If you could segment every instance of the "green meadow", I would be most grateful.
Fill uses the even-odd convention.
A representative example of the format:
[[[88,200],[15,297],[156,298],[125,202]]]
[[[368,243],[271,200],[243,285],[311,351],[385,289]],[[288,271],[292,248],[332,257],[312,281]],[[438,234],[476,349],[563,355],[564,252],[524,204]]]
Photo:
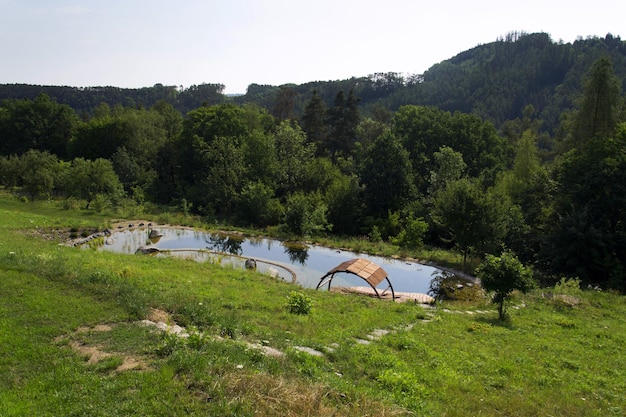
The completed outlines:
[[[499,321],[496,309],[486,297],[476,301],[438,302],[434,307],[386,302],[367,297],[304,289],[255,272],[181,259],[116,254],[61,245],[64,231],[78,234],[109,227],[115,219],[87,210],[63,207],[54,201],[25,202],[0,193],[0,416],[485,416],[622,416],[626,414],[626,303],[622,294],[578,288],[572,282],[513,296],[506,321]],[[147,319],[182,326],[190,337],[179,337],[139,323]]]

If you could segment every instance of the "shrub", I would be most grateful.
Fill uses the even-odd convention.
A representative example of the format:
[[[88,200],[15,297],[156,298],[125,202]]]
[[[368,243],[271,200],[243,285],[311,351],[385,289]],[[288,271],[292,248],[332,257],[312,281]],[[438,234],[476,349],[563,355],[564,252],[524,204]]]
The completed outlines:
[[[313,304],[312,299],[301,292],[292,291],[288,296],[287,307],[288,311],[292,314],[303,315],[307,315],[311,312]]]
[[[203,302],[194,302],[178,307],[174,314],[174,320],[182,326],[196,326],[200,328],[207,328],[217,324],[217,318],[210,306],[208,301],[204,300]]]
[[[393,238],[392,237],[391,242],[401,247],[414,249],[423,246],[423,239],[428,229],[428,225],[422,217],[415,218],[411,215],[405,222],[404,228]]]
[[[526,292],[534,286],[531,268],[524,266],[518,259],[513,252],[506,250],[499,256],[487,255],[484,260],[476,270],[476,275],[481,279],[482,285],[487,291],[494,291],[494,296],[493,300],[498,306],[499,319],[505,319],[505,314],[504,305],[511,293],[515,290]]]
[[[563,277],[555,284],[554,289],[554,294],[563,294],[567,295],[576,296],[582,295],[582,291],[580,288],[580,280],[577,278],[566,279],[568,278]]]

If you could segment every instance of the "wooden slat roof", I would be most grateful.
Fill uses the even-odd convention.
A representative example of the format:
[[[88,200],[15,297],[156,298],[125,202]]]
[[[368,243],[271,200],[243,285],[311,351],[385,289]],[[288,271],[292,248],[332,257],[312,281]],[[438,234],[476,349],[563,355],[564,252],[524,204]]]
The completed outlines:
[[[333,270],[329,271],[327,275],[339,272],[349,272],[357,275],[365,280],[373,287],[375,287],[387,277],[387,273],[379,266],[373,262],[362,258],[358,258],[346,261],[337,266]]]

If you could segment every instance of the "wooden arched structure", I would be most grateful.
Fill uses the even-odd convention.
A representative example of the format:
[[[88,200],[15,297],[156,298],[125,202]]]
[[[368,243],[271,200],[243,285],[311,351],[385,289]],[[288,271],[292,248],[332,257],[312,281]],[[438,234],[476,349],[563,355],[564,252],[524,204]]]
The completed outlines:
[[[373,262],[362,258],[356,258],[344,262],[334,268],[322,277],[316,288],[318,289],[326,284],[328,284],[329,291],[334,277],[336,273],[351,273],[360,277],[368,283],[374,291],[377,297],[380,299],[381,295],[385,295],[389,289],[391,290],[392,300],[395,300],[395,292],[386,272],[379,266]],[[388,285],[383,291],[379,293],[377,286],[384,280],[386,280]]]

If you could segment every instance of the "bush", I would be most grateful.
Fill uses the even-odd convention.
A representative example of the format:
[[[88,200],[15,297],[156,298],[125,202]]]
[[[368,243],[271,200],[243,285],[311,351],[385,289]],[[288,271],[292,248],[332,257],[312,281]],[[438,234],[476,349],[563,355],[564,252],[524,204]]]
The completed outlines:
[[[532,269],[523,265],[518,259],[512,251],[504,250],[500,256],[487,255],[483,261],[476,270],[476,274],[481,280],[482,285],[485,290],[494,292],[494,296],[493,300],[498,306],[499,319],[505,319],[505,313],[504,304],[514,290],[525,292],[531,289],[534,285]]]
[[[204,300],[203,302],[193,302],[176,308],[174,315],[175,321],[182,326],[196,326],[200,328],[207,328],[217,324],[217,318],[212,310],[208,301]]]
[[[576,278],[568,279],[564,277],[555,284],[554,289],[554,295],[561,294],[574,296],[578,296],[582,295],[582,291],[580,288],[580,280]]]
[[[428,225],[422,217],[415,218],[411,215],[405,222],[404,228],[393,238],[391,240],[392,243],[405,248],[412,248],[414,249],[423,246],[423,239],[428,229]]]
[[[306,236],[315,234],[332,228],[326,217],[328,209],[319,193],[306,194],[299,192],[288,197],[284,219],[284,226],[288,232],[292,233],[298,236]]]
[[[292,291],[288,296],[287,307],[288,311],[292,314],[303,315],[307,315],[311,312],[313,305],[312,299],[301,292]]]

